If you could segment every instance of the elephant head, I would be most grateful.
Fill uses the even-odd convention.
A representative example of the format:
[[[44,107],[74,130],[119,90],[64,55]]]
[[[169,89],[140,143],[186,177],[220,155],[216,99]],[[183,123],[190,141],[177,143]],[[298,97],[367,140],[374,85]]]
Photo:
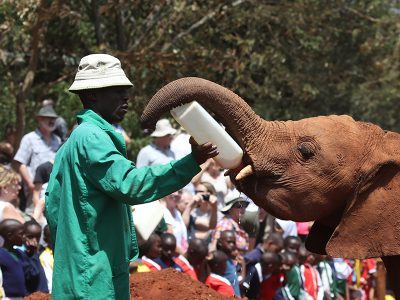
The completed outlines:
[[[175,107],[193,101],[197,101],[223,123],[228,132],[244,150],[242,170],[230,170],[230,177],[237,188],[251,198],[258,205],[278,218],[305,221],[315,220],[306,244],[308,249],[314,252],[341,257],[357,258],[376,257],[400,254],[400,201],[398,197],[400,190],[399,164],[400,160],[400,135],[385,131],[373,124],[354,121],[350,116],[322,116],[294,121],[266,121],[261,118],[235,93],[215,83],[199,78],[183,78],[167,84],[153,96],[142,114],[141,121],[144,128],[152,129],[161,115]]]

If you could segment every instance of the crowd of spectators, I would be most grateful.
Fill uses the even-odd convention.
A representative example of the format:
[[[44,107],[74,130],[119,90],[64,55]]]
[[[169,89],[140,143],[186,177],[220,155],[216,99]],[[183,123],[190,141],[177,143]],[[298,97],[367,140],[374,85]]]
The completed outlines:
[[[160,223],[147,240],[139,239],[140,257],[130,263],[130,272],[156,272],[166,268],[172,268],[206,284],[220,293],[253,299],[375,299],[376,263],[375,259],[359,260],[348,260],[313,254],[306,250],[304,243],[312,222],[297,223],[278,219],[257,206],[245,195],[236,190],[215,160],[210,159],[202,166],[202,170],[186,187],[159,200],[163,206],[164,216]],[[0,299],[6,298],[19,299],[36,291],[51,292],[52,285],[53,253],[50,234],[44,214],[44,194],[53,164],[56,151],[67,138],[66,122],[55,113],[53,101],[45,100],[36,116],[38,128],[25,135],[17,149],[13,149],[8,139],[0,144]],[[151,134],[153,141],[139,152],[136,165],[140,167],[167,163],[190,152],[189,135],[181,129],[177,131],[166,118],[157,123],[155,131]],[[119,124],[114,124],[115,129],[123,135],[128,144],[131,138]]]

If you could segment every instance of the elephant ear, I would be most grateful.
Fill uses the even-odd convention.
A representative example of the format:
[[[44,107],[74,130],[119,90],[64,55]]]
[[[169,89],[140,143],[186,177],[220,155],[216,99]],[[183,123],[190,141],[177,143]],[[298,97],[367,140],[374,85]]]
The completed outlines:
[[[332,234],[326,246],[326,252],[333,257],[360,258],[378,257],[396,255],[400,255],[400,165],[398,161],[390,160],[385,162],[378,164],[360,178],[354,197],[347,205],[343,212],[342,217],[338,225]]]

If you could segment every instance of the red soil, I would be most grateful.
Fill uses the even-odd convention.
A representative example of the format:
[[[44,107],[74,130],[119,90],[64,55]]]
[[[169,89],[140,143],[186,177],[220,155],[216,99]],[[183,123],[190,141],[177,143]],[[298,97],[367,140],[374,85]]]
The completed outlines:
[[[226,296],[218,293],[204,284],[194,280],[187,275],[176,271],[172,269],[165,269],[161,271],[145,273],[134,273],[131,277],[130,291],[131,293],[131,299],[150,300],[168,300],[172,299],[189,300],[195,299],[198,300],[223,300],[234,299],[234,297]]]
[[[165,269],[161,271],[145,273],[134,273],[130,278],[130,287],[131,299],[140,300],[168,300],[172,299],[187,300],[223,300],[234,299],[236,298],[223,295],[218,293],[202,283],[194,280],[187,275],[176,271],[172,269]],[[43,293],[37,292],[23,299],[32,300],[49,300],[51,295]]]

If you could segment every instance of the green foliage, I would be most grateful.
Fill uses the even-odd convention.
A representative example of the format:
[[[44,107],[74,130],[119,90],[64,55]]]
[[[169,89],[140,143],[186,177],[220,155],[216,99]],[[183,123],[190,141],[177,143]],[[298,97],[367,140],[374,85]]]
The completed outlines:
[[[127,73],[134,83],[129,114],[122,124],[133,140],[128,150],[132,158],[136,157],[139,148],[150,142],[140,129],[138,119],[148,99],[166,83],[184,76],[197,76],[209,79],[228,87],[244,98],[265,119],[297,119],[311,116],[333,114],[349,114],[357,119],[374,122],[387,129],[400,130],[398,119],[399,107],[399,19],[395,2],[387,0],[351,1],[324,1],[314,0],[286,1],[234,1],[170,0],[141,1],[121,0],[109,1],[103,0],[81,1],[73,0],[52,6],[44,15],[45,25],[34,82],[26,99],[26,131],[34,126],[33,114],[40,100],[50,97],[57,101],[57,111],[73,126],[75,113],[81,109],[79,99],[66,91],[73,80],[80,58],[88,53],[99,52],[114,54],[120,58]],[[15,122],[15,105],[18,86],[26,76],[30,55],[32,25],[40,12],[35,1],[10,1],[4,1],[0,8],[0,78],[2,92],[0,96],[0,122]]]

